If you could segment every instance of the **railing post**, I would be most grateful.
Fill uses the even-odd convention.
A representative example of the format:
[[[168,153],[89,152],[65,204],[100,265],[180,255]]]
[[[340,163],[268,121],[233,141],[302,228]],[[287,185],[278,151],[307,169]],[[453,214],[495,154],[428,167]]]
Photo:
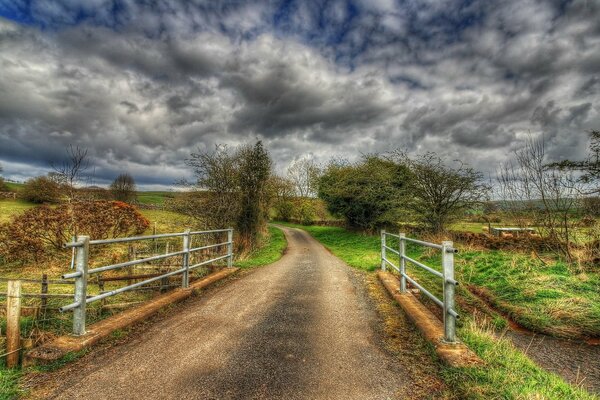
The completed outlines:
[[[405,252],[405,233],[399,233],[399,256],[400,276],[401,274],[400,281],[401,285],[400,286],[400,290],[402,293],[406,292],[406,279],[405,274],[406,276],[405,258],[404,260]]]
[[[6,364],[9,369],[17,366],[19,361],[19,351],[21,346],[20,331],[21,297],[21,281],[17,280],[9,280],[8,283],[6,301],[7,299],[6,314],[6,349],[7,351]]]
[[[227,264],[228,268],[232,268],[233,264],[233,228],[228,228],[228,238],[227,253],[229,257],[227,259]]]
[[[443,286],[444,321],[445,336],[444,339],[447,343],[452,343],[456,342],[456,334],[455,330],[456,326],[456,318],[449,312],[455,308],[454,296],[455,288],[453,281],[454,281],[454,258],[453,241],[444,241],[442,244],[442,263],[444,279]]]
[[[189,267],[190,251],[189,253],[190,247],[190,231],[189,229],[184,232],[183,241],[183,251],[185,252],[183,255],[183,268],[185,268],[182,277],[182,287],[185,288],[189,287]]]
[[[386,243],[386,232],[385,230],[381,230],[381,259],[382,257],[381,264],[381,268],[384,272],[386,269],[386,260],[385,262],[386,256],[386,247],[385,249]]]
[[[73,317],[73,334],[79,336],[85,334],[86,312],[87,285],[88,275],[89,247],[89,236],[78,236],[77,241],[82,243],[76,250],[76,272],[81,274],[75,278],[75,291],[74,298],[75,302],[79,304],[74,310]]]

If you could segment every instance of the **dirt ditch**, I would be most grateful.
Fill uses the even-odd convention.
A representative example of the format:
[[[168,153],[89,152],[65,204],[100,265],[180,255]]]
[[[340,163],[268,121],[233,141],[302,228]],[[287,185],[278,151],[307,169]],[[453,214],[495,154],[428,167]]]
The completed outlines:
[[[557,374],[573,385],[580,386],[593,393],[600,394],[600,340],[596,338],[585,340],[571,340],[558,338],[534,332],[520,325],[514,321],[506,314],[493,307],[483,293],[475,287],[469,287],[469,292],[477,301],[477,305],[461,303],[461,307],[468,309],[477,309],[489,315],[501,315],[508,323],[508,328],[497,336],[509,338],[515,346],[541,367]]]

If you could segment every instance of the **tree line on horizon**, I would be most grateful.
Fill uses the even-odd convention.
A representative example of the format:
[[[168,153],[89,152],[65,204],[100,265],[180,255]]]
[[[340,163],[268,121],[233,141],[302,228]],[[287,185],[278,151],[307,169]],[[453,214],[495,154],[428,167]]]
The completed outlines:
[[[195,181],[183,183],[188,190],[179,194],[169,207],[191,217],[198,226],[205,228],[235,227],[240,251],[248,251],[260,245],[270,219],[310,223],[328,213],[344,220],[349,228],[371,232],[403,222],[434,233],[445,232],[454,221],[475,210],[487,218],[500,210],[521,226],[537,226],[540,234],[556,245],[560,254],[572,261],[573,225],[585,220],[572,217],[582,209],[593,232],[600,230],[597,226],[600,160],[600,132],[592,131],[587,159],[548,164],[543,140],[530,140],[499,169],[496,187],[503,201],[490,202],[491,185],[481,172],[460,161],[449,161],[432,152],[415,156],[399,149],[382,154],[368,154],[353,162],[335,158],[322,166],[308,158],[296,159],[288,168],[285,175],[275,174],[270,154],[261,141],[233,147],[218,144],[213,150],[193,152],[186,163],[195,174]],[[67,150],[67,160],[61,165],[53,165],[54,171],[47,175],[30,179],[25,183],[22,194],[25,198],[38,203],[65,202],[69,204],[82,200],[86,191],[76,188],[77,181],[89,166],[86,150],[70,146]],[[112,183],[109,190],[99,190],[91,197],[115,200],[127,203],[135,202],[136,186],[132,175],[123,172]]]

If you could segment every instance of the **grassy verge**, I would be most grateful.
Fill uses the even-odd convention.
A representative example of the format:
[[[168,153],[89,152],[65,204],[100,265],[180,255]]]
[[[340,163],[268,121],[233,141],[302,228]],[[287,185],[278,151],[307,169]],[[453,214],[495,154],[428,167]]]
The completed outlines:
[[[344,260],[347,264],[355,268],[371,271],[376,269],[380,266],[379,237],[350,231],[343,228],[336,227],[314,226],[308,226],[277,222],[279,224],[286,226],[299,228],[307,231],[317,240],[323,244],[337,256]]]
[[[245,259],[236,261],[234,265],[243,268],[250,268],[270,264],[280,259],[284,252],[287,244],[284,234],[281,230],[273,227],[269,227],[269,235],[263,241],[262,245]]]
[[[6,369],[3,360],[1,365],[0,363],[0,400],[9,400],[17,398],[21,392],[18,387],[19,380],[22,375],[22,371],[19,369]]]
[[[555,336],[571,338],[591,336],[600,337],[600,274],[591,272],[578,274],[571,272],[567,265],[561,261],[549,259],[545,263],[527,254],[498,251],[464,251],[457,259],[456,264],[462,279],[466,284],[482,288],[481,292],[495,307],[510,315],[513,320],[530,329]]]
[[[473,319],[468,314],[464,316],[458,330],[458,336],[486,362],[486,366],[482,368],[455,368],[443,367],[443,375],[448,384],[456,390],[459,398],[474,399],[596,399],[584,390],[569,385],[557,375],[546,371],[539,367],[514,347],[510,341],[496,338],[490,325]],[[360,269],[373,270],[379,266],[380,248],[379,237],[365,235],[333,227],[303,226],[283,224],[304,229],[349,265]],[[430,265],[439,268],[434,252],[426,251],[408,245],[407,250],[409,256],[425,261]],[[410,268],[409,273],[428,288],[434,288],[438,286],[432,275]],[[467,258],[466,262],[458,261],[465,255],[461,254],[457,258],[457,269],[461,269],[473,262]],[[398,244],[391,241],[389,244],[392,248]]]

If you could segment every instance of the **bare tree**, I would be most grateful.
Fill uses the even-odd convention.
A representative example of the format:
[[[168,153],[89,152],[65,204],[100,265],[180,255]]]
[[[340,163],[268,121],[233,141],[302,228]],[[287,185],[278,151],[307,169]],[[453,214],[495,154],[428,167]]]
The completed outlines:
[[[81,148],[78,146],[69,145],[66,149],[67,157],[59,164],[50,164],[56,173],[55,179],[61,183],[66,184],[68,200],[70,202],[74,201],[76,194],[76,187],[85,172],[89,167],[88,150]]]
[[[136,200],[136,185],[133,177],[127,173],[123,173],[118,175],[110,186],[111,191],[113,196],[116,200],[130,203]]]
[[[460,161],[456,160],[451,166],[434,153],[430,152],[416,158],[411,158],[402,152],[398,152],[394,155],[408,166],[411,172],[408,182],[409,203],[405,205],[413,212],[422,223],[434,232],[443,232],[449,224],[468,210],[484,202],[487,198],[489,187],[484,181],[483,174]]]
[[[567,171],[549,166],[546,159],[545,147],[543,138],[538,140],[529,138],[522,149],[514,153],[514,161],[508,163],[501,167],[498,176],[500,191],[503,200],[502,206],[521,227],[536,226],[540,235],[545,238],[549,250],[554,250],[563,255],[572,262],[571,244],[572,240],[572,222],[570,217],[578,204],[578,197],[580,190],[579,184],[572,174]]]
[[[321,172],[321,168],[312,160],[307,158],[301,158],[303,159],[296,160],[288,167],[287,172],[288,179],[293,182],[296,189],[297,196],[302,197],[316,197],[318,190],[318,183]]]
[[[587,195],[600,195],[600,131],[592,131],[590,134],[590,141],[587,159],[580,161],[565,160],[561,162],[549,164],[549,167],[564,170],[577,171],[582,174],[578,177],[578,181],[583,184],[582,187],[583,193]]]

